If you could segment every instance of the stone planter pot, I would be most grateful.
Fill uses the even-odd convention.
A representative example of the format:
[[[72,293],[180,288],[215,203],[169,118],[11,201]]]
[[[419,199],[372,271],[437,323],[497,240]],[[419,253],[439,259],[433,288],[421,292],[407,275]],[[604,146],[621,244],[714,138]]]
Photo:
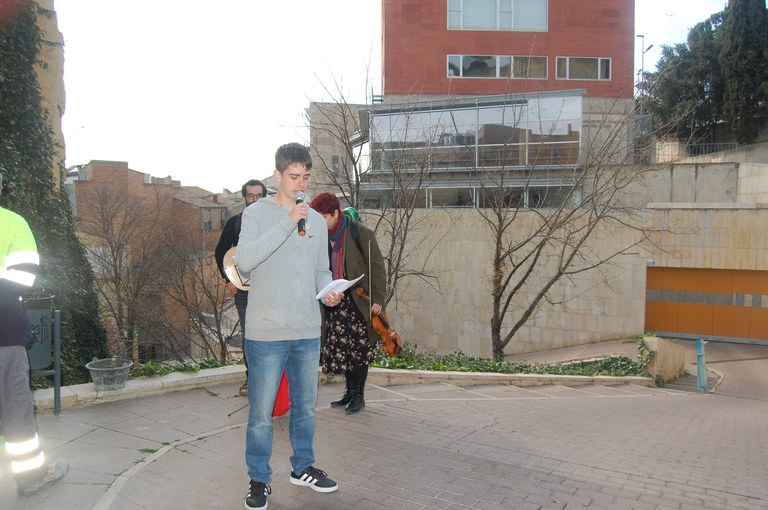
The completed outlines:
[[[130,369],[133,365],[132,361],[123,358],[113,357],[114,358],[96,359],[86,364],[86,368],[89,370],[92,380],[97,391],[110,391],[122,389],[126,383]]]

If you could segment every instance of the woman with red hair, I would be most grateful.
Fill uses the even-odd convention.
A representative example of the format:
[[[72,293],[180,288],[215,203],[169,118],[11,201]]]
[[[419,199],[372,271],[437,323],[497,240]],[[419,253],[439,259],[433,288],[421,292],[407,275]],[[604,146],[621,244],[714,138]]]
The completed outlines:
[[[313,199],[310,206],[326,218],[329,242],[329,257],[333,279],[343,278],[351,280],[365,274],[358,284],[345,292],[340,304],[335,308],[324,307],[322,338],[321,365],[324,373],[345,374],[346,386],[344,396],[330,403],[334,407],[344,406],[347,413],[358,413],[364,406],[364,388],[368,372],[368,366],[374,357],[378,336],[371,323],[372,314],[381,313],[386,285],[384,260],[373,232],[342,212],[338,198],[333,193],[323,192]],[[371,305],[360,297],[355,290],[361,286],[370,297]]]

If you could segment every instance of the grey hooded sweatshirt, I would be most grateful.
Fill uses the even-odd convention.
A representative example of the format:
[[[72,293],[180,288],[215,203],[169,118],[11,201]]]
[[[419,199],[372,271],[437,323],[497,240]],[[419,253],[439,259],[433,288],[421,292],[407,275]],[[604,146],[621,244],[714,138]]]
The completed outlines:
[[[250,273],[251,283],[246,314],[245,336],[247,340],[264,341],[291,340],[320,337],[321,323],[320,303],[315,298],[320,289],[332,281],[329,265],[327,224],[322,215],[310,208],[306,226],[306,235],[299,237],[296,224],[290,217],[287,210],[270,196],[256,202],[247,207],[243,213],[236,260],[239,270]]]

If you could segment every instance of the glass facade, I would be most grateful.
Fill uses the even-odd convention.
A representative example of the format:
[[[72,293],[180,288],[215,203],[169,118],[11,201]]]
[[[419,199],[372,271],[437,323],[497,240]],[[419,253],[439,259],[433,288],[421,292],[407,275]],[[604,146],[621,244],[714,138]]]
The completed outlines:
[[[363,194],[367,207],[398,206],[395,202],[403,199],[400,193],[393,193],[393,188],[418,190],[411,198],[418,207],[491,207],[500,200],[508,207],[553,207],[568,201],[578,201],[579,195],[573,187],[573,172],[579,166],[582,125],[582,96],[578,94],[550,94],[495,101],[479,98],[476,104],[441,102],[421,103],[405,108],[391,106],[376,108],[371,117],[370,134],[371,168],[368,183],[380,183]]]
[[[576,165],[579,160],[582,109],[581,96],[560,96],[517,100],[499,104],[452,107],[445,104],[416,107],[405,109],[374,111],[371,121],[371,149],[374,171],[388,172],[399,169],[514,168],[545,167]]]

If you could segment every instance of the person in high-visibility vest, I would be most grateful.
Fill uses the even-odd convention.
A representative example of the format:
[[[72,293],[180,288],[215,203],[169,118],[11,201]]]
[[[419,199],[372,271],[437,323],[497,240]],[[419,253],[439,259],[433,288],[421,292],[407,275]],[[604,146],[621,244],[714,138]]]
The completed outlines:
[[[0,206],[0,325],[0,418],[0,430],[5,440],[5,448],[11,459],[11,468],[16,482],[18,495],[30,496],[38,493],[45,487],[58,481],[68,472],[69,464],[64,458],[47,462],[39,441],[29,380],[30,369],[27,348],[34,340],[30,324],[21,300],[22,295],[30,290],[35,280],[39,265],[39,257],[35,240],[26,220],[21,216]],[[0,195],[2,192],[2,175],[0,175]]]

